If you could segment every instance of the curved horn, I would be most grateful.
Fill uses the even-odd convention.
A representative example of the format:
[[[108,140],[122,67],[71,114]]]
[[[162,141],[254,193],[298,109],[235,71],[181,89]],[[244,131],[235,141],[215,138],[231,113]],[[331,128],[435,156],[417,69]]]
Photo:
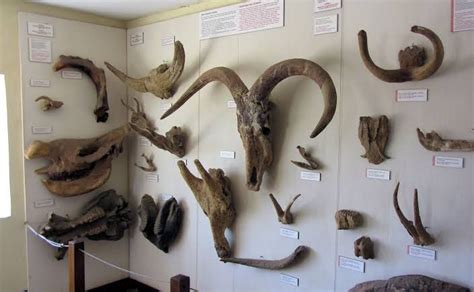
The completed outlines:
[[[400,208],[398,201],[398,192],[400,183],[398,182],[394,192],[393,195],[393,203],[397,216],[398,216],[401,223],[412,237],[415,238],[417,235],[416,231],[411,221],[408,220],[404,215]]]
[[[421,34],[430,40],[433,46],[434,53],[423,66],[415,68],[412,72],[412,76],[413,80],[422,80],[427,78],[433,74],[438,70],[442,63],[444,58],[444,48],[442,42],[438,36],[431,30],[427,28],[420,26],[411,26],[411,31],[415,33]]]
[[[413,201],[414,209],[414,225],[421,242],[422,245],[427,245],[431,244],[435,242],[434,238],[427,232],[425,227],[423,225],[420,214],[419,208],[418,197],[418,193],[417,189],[415,189],[414,194],[414,203]]]
[[[53,102],[53,101],[50,97],[46,96],[41,96],[37,98],[36,97],[35,102],[37,102],[41,100],[45,100],[49,102]]]
[[[275,64],[267,69],[252,86],[250,90],[249,96],[260,100],[267,99],[275,86],[280,82],[289,77],[293,76],[302,75],[310,78],[318,84],[322,92],[324,103],[324,108],[323,113],[318,123],[310,136],[312,138],[316,137],[319,133],[323,131],[330,122],[335,114],[337,101],[337,96],[333,81],[328,73],[319,65],[311,61],[303,59],[290,59]]]
[[[185,62],[185,53],[184,48],[181,42],[177,40],[174,44],[174,57],[172,62],[168,70],[169,74],[169,79],[168,79],[171,84],[174,84],[180,77],[183,71]]]
[[[164,119],[170,115],[178,109],[197,92],[209,83],[214,81],[218,81],[224,84],[228,88],[236,102],[240,101],[243,95],[245,95],[248,91],[247,87],[236,73],[232,70],[228,68],[224,67],[217,67],[207,71],[200,76],[188,89],[173,105],[170,109],[169,109],[162,115],[160,119]]]
[[[139,92],[145,93],[148,92],[148,91],[145,84],[145,79],[148,77],[137,79],[130,77],[116,68],[108,62],[104,62],[104,63],[109,70],[115,75],[124,83],[129,87],[130,87]]]

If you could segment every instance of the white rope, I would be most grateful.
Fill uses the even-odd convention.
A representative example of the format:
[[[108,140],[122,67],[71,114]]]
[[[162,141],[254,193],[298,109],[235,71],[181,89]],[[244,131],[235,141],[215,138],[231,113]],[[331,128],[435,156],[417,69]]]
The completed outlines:
[[[32,227],[28,224],[26,224],[26,227],[36,236],[40,238],[46,242],[50,245],[57,248],[68,248],[68,245],[66,244],[55,242],[51,240],[47,239],[47,238],[40,234]]]

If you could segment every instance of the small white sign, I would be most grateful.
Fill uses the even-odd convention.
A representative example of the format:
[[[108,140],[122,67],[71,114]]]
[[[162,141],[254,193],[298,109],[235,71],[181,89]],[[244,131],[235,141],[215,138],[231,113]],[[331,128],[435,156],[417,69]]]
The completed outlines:
[[[399,102],[427,102],[428,100],[428,89],[412,89],[408,90],[397,90],[396,93],[396,101]]]
[[[222,158],[235,159],[235,152],[233,151],[220,151],[220,157]]]
[[[391,179],[391,173],[389,170],[373,169],[368,169],[370,168],[366,169],[366,177],[371,179],[386,180],[388,180],[387,181]]]
[[[175,36],[173,35],[169,36],[166,37],[162,38],[161,39],[161,46],[167,46],[174,45],[175,40]]]
[[[433,156],[433,165],[436,166],[440,167],[457,168],[463,168],[464,166],[464,158],[454,157]]]
[[[291,276],[286,274],[280,273],[280,281],[287,284],[297,287],[299,286],[299,278]]]
[[[34,35],[46,37],[53,37],[53,25],[47,23],[27,22],[27,33],[30,35]]]
[[[436,250],[429,249],[420,247],[418,246],[408,245],[407,248],[407,253],[411,256],[426,259],[435,261],[436,259]]]
[[[146,138],[142,136],[139,137],[139,142],[140,146],[152,146],[152,143]]]
[[[341,8],[341,0],[314,0],[314,11],[312,12],[319,12],[331,10]]]
[[[42,79],[30,79],[30,87],[50,87],[50,80]]]
[[[299,239],[299,232],[294,230],[284,228],[280,228],[280,236],[281,236],[294,239]]]
[[[321,181],[321,173],[317,172],[300,172],[300,179],[304,180],[319,181],[317,182]]]
[[[335,15],[330,15],[321,17],[317,17],[315,16],[313,20],[313,34],[316,35],[331,33],[335,33],[338,32],[338,14],[333,14]]]
[[[184,164],[187,165],[187,159],[176,159],[176,162],[181,161],[183,161]]]
[[[50,63],[52,62],[51,51],[51,41],[46,39],[31,38],[30,36],[29,41],[29,59],[31,62]]]
[[[230,100],[228,101],[227,102],[227,108],[236,108],[237,106],[235,101],[234,100]]]
[[[142,44],[144,44],[144,32],[140,32],[136,33],[130,34],[130,46],[134,46]]]
[[[35,201],[34,202],[34,208],[42,208],[54,206],[55,202],[54,199],[50,198],[52,199],[46,199]]]
[[[146,174],[146,181],[151,182],[159,182],[159,176],[156,174]]]
[[[82,72],[73,70],[62,70],[61,73],[61,77],[64,79],[82,79]]]
[[[470,0],[451,0],[451,32],[456,32],[463,31],[474,30],[474,1]]]
[[[357,260],[342,256],[339,256],[338,259],[338,266],[341,268],[347,269],[363,273],[365,273],[365,262],[358,260]]]
[[[51,134],[53,131],[53,127],[51,126],[31,126],[32,134]]]

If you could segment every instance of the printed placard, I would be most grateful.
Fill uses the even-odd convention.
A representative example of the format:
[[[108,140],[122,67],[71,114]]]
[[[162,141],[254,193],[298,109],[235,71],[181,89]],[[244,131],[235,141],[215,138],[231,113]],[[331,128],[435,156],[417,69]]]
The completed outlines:
[[[434,156],[433,157],[433,166],[441,167],[454,168],[463,168],[464,166],[464,158],[454,157]]]
[[[292,286],[298,287],[299,285],[299,278],[291,276],[286,274],[280,273],[280,281],[286,284],[288,284]]]
[[[408,245],[407,248],[407,253],[411,256],[425,259],[435,261],[436,259],[436,254],[437,254],[436,250],[429,249],[420,247],[418,246]]]
[[[233,151],[220,151],[220,157],[223,158],[231,159],[235,159],[235,152]]]
[[[32,134],[51,134],[53,131],[53,127],[51,126],[32,126],[31,128]]]
[[[152,146],[152,143],[146,138],[142,136],[139,137],[139,142],[140,146]]]
[[[82,72],[73,70],[62,70],[61,73],[61,77],[64,79],[82,79]]]
[[[458,32],[463,31],[474,30],[474,1],[470,0],[451,0],[451,32]]]
[[[299,232],[297,231],[285,228],[280,228],[280,235],[284,237],[295,239],[299,239]]]
[[[317,181],[321,181],[321,173],[317,172],[300,172],[300,179],[304,180]]]
[[[130,46],[134,46],[142,44],[144,44],[144,32],[136,32],[138,33],[134,33],[130,34],[129,39],[130,37]]]
[[[365,262],[358,260],[357,260],[342,256],[339,256],[338,259],[338,266],[341,268],[347,269],[355,271],[362,273],[365,273]]]
[[[374,179],[383,180],[389,181],[391,178],[391,173],[389,170],[373,169],[368,168],[367,170],[366,168],[366,177],[370,179]]]
[[[55,202],[54,199],[50,198],[51,199],[46,199],[34,201],[34,208],[42,208],[54,206]]]
[[[168,36],[161,38],[161,46],[167,46],[174,45],[175,40],[175,36],[173,35],[169,36]]]
[[[151,182],[159,182],[159,176],[156,174],[146,174],[146,181]]]
[[[28,40],[29,46],[29,61],[34,62],[47,63],[51,63],[52,61],[51,45],[51,41],[47,39],[43,39],[33,38],[30,37]]]
[[[330,15],[326,16],[318,17],[315,16],[313,20],[313,34],[316,35],[332,33],[334,33],[338,32],[338,14],[333,14],[335,15]]]
[[[227,102],[227,108],[236,108],[237,106],[235,101],[234,100],[230,100],[228,101]]]
[[[50,84],[50,80],[42,79],[30,79],[30,87],[50,87],[51,83]]]
[[[27,33],[30,35],[35,35],[45,37],[53,37],[53,33],[54,33],[52,24],[45,23],[31,22],[27,22]]]
[[[314,0],[314,8],[313,12],[319,12],[331,10],[341,8],[341,0]]]
[[[396,93],[396,101],[399,102],[427,102],[428,100],[428,89],[408,89],[404,90],[397,90]]]

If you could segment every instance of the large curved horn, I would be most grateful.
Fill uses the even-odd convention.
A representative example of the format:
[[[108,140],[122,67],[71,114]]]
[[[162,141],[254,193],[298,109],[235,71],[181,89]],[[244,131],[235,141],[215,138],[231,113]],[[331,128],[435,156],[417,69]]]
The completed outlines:
[[[177,40],[174,44],[174,57],[172,62],[169,67],[168,71],[169,77],[167,78],[171,84],[174,84],[180,77],[183,71],[185,63],[185,53],[184,48],[181,42]]]
[[[442,63],[444,58],[444,48],[442,42],[438,36],[431,30],[427,28],[420,26],[414,25],[411,29],[412,32],[421,34],[428,38],[433,45],[434,53],[428,60],[425,65],[413,69],[412,74],[412,80],[422,80],[427,78],[433,74],[438,70]]]
[[[164,119],[170,115],[178,109],[189,99],[197,92],[209,83],[214,81],[218,81],[224,84],[228,88],[236,102],[240,102],[242,96],[246,94],[248,90],[246,86],[237,74],[232,70],[228,68],[224,67],[217,67],[207,71],[200,76],[188,89],[173,105],[170,109],[169,109],[162,115],[160,119]]]
[[[309,137],[313,138],[316,137],[319,133],[323,131],[330,122],[335,114],[337,101],[337,96],[333,81],[328,73],[321,67],[317,64],[311,61],[303,59],[290,59],[275,64],[267,69],[252,86],[249,93],[249,97],[259,100],[267,99],[275,86],[280,82],[289,77],[299,75],[307,76],[317,83],[321,89],[324,101],[324,111],[317,125]]]

